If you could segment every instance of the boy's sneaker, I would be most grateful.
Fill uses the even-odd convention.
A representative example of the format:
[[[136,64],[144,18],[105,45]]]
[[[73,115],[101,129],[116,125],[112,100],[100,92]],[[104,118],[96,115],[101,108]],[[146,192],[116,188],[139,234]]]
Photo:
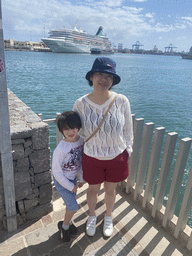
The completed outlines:
[[[95,216],[89,216],[86,224],[86,231],[87,235],[92,236],[94,236],[96,232],[96,223],[97,217]]]
[[[105,216],[104,218],[103,233],[105,236],[109,237],[111,236],[113,232],[113,228],[112,217],[110,216]]]
[[[76,226],[72,223],[69,227],[70,235],[72,236],[76,236],[78,234],[78,230]]]
[[[60,236],[62,241],[65,242],[70,242],[71,237],[70,236],[70,230],[68,229],[69,230],[64,230],[62,226],[63,225],[63,221],[60,221],[58,224],[58,228],[60,232]]]

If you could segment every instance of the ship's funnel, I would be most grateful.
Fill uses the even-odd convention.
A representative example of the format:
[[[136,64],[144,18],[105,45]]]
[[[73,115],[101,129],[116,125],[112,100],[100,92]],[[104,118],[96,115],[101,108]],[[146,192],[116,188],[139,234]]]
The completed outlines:
[[[99,35],[100,36],[104,36],[103,33],[103,28],[104,27],[100,26],[96,34],[96,36]]]

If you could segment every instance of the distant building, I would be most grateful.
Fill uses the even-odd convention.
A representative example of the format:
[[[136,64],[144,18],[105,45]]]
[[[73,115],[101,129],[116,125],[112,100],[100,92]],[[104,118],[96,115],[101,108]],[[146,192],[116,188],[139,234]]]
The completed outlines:
[[[35,51],[51,51],[43,42],[39,42],[23,41],[16,41],[13,39],[5,40],[4,38],[4,42],[5,50],[18,50]]]
[[[4,38],[4,42],[5,48],[13,48],[14,46],[14,40],[13,39],[5,40]]]
[[[121,43],[119,43],[118,46],[118,52],[122,52],[123,48],[123,44]]]
[[[131,53],[130,49],[126,48],[125,47],[122,51],[122,53]]]
[[[152,50],[147,50],[143,52],[146,54],[157,55],[161,55],[164,53],[160,50],[158,50],[158,47],[157,49],[156,44]]]

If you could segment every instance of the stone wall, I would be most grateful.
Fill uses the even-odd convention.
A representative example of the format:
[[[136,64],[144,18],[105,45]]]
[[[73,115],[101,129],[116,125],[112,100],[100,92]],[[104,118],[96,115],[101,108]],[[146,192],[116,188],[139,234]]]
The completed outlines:
[[[48,213],[52,210],[52,182],[50,168],[50,159],[49,136],[49,129],[48,124],[42,122],[40,118],[15,95],[9,89],[8,91],[11,138],[13,154],[12,152],[15,186],[15,195],[18,226],[30,220],[37,219]],[[0,159],[0,229],[6,228],[6,218],[3,185],[1,158]]]

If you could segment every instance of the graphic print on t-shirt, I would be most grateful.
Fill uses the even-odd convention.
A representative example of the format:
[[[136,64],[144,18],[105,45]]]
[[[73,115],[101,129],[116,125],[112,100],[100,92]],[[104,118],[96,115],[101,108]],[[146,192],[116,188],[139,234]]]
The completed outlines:
[[[78,146],[80,147],[72,148],[70,151],[67,155],[62,165],[62,170],[65,171],[76,171],[79,167],[81,164],[83,148],[83,146]]]

